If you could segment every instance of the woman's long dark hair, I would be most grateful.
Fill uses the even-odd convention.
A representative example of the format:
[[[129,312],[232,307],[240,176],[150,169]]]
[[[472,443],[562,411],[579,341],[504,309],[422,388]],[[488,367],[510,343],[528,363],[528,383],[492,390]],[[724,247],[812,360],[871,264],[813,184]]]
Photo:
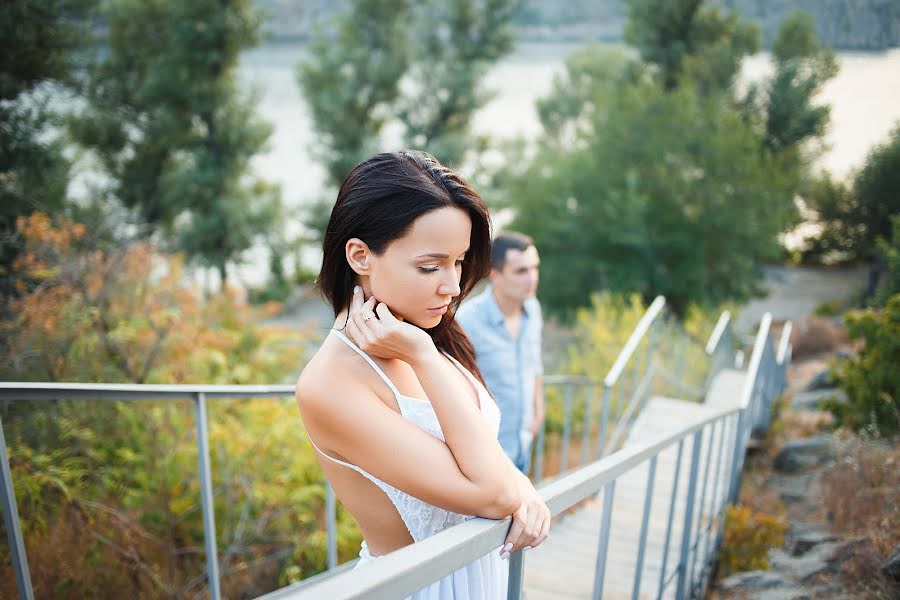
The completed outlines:
[[[449,353],[484,383],[475,360],[474,348],[455,318],[456,309],[478,281],[490,271],[491,224],[488,209],[478,194],[461,175],[444,166],[428,153],[414,150],[377,154],[357,165],[343,181],[331,214],[323,242],[323,264],[316,283],[336,314],[349,307],[356,274],[346,260],[345,247],[348,240],[355,237],[363,240],[375,255],[383,253],[389,243],[405,235],[415,219],[428,212],[445,207],[459,208],[469,214],[472,224],[470,246],[462,271],[459,295],[452,302],[450,308],[438,325],[428,330],[437,348]]]

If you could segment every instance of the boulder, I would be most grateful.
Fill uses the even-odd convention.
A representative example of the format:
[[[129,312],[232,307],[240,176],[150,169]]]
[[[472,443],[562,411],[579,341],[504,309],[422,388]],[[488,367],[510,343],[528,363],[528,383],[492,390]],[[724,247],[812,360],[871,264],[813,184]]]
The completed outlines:
[[[820,544],[837,541],[839,536],[827,531],[818,525],[811,523],[791,523],[787,532],[785,547],[793,557],[801,556]]]
[[[834,383],[829,369],[825,369],[814,375],[805,389],[805,391],[817,391],[823,389],[829,389],[834,387]]]
[[[835,455],[835,443],[827,434],[804,439],[790,441],[782,448],[774,460],[773,465],[776,470],[789,473],[801,471],[824,464],[834,459]]]
[[[790,403],[792,408],[798,410],[819,410],[822,401],[828,399],[832,399],[845,404],[847,400],[847,394],[842,390],[835,388],[826,388],[813,391],[800,392],[794,395],[791,399]]]
[[[881,570],[885,576],[894,581],[900,583],[900,545],[898,545],[882,565]]]
[[[739,597],[757,600],[807,600],[811,597],[806,590],[792,581],[776,573],[764,571],[752,571],[733,574],[721,582],[718,587],[725,597]]]

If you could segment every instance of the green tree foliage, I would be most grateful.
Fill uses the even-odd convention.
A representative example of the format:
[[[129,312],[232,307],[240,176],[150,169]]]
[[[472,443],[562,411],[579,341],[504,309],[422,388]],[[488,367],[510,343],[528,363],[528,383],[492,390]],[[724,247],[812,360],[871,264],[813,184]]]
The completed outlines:
[[[541,105],[540,115],[550,140],[529,165],[510,179],[509,200],[517,212],[512,226],[532,234],[542,254],[542,297],[553,312],[568,313],[596,291],[638,292],[648,301],[657,294],[664,294],[676,312],[682,313],[690,303],[709,304],[746,297],[754,291],[761,260],[778,256],[777,236],[791,217],[789,194],[776,163],[760,149],[760,139],[726,98],[698,92],[696,87],[685,85],[668,92],[647,77],[639,62],[593,48],[574,55],[550,96]]]
[[[173,0],[116,0],[103,5],[102,15],[107,27],[106,46],[90,70],[86,87],[87,111],[71,124],[74,137],[93,152],[110,182],[109,194],[134,212],[149,234],[158,230],[192,258],[217,268],[224,281],[227,277],[227,264],[240,256],[276,219],[279,203],[278,190],[250,175],[249,160],[263,148],[271,128],[254,115],[254,97],[239,90],[234,76],[239,53],[259,41],[260,17],[247,0],[180,2]]]
[[[64,204],[69,175],[69,163],[63,155],[63,146],[55,131],[59,124],[59,117],[48,104],[48,87],[54,84],[57,93],[71,86],[74,56],[81,46],[83,33],[78,29],[88,11],[88,2],[81,0],[9,0],[0,5],[0,295],[7,296],[12,292],[10,276],[11,266],[21,248],[21,241],[15,237],[16,219],[35,210],[58,211]]]
[[[871,309],[848,314],[845,319],[850,339],[862,339],[865,343],[856,357],[838,365],[836,369],[836,379],[848,397],[846,403],[831,402],[826,405],[835,415],[839,424],[845,425],[857,430],[870,428],[882,435],[889,436],[900,432],[900,371],[897,367],[900,362],[900,293],[890,297],[882,310]]]
[[[768,86],[765,128],[765,145],[773,152],[797,146],[806,140],[823,136],[829,120],[830,108],[826,105],[814,105],[813,100],[826,82],[837,74],[838,66],[833,50],[822,46],[815,32],[811,15],[804,11],[795,11],[781,23],[772,50],[776,71]]]
[[[817,239],[812,240],[810,255],[823,255],[834,254],[846,260],[872,261],[873,265],[865,297],[871,299],[876,292],[881,278],[886,268],[884,254],[879,251],[879,239],[889,245],[896,243],[892,219],[900,214],[900,124],[893,129],[888,140],[872,149],[868,155],[864,166],[855,174],[849,187],[826,176],[820,178],[810,192],[810,204],[817,212],[824,229]]]
[[[704,7],[704,0],[628,0],[629,15],[625,31],[625,40],[639,51],[644,61],[655,66],[658,77],[666,90],[674,89],[687,71],[693,80],[701,84],[701,89],[722,90],[730,87],[739,69],[742,56],[756,52],[759,42],[758,27],[749,22],[741,20],[735,12],[724,13],[717,7]]]
[[[457,165],[473,145],[468,127],[475,112],[491,98],[480,83],[489,66],[513,48],[513,33],[510,25],[518,5],[517,0],[459,0],[412,3],[402,0],[352,1],[346,11],[337,15],[329,27],[319,28],[310,44],[309,57],[298,65],[298,82],[312,114],[313,125],[321,140],[317,155],[327,170],[329,186],[337,187],[352,167],[365,157],[382,148],[384,127],[396,119],[402,127],[404,145],[427,149],[445,163]],[[321,200],[312,207],[307,224],[312,231],[324,231],[332,200]]]
[[[299,64],[297,70],[300,87],[311,113],[314,130],[320,137],[316,151],[328,174],[329,183],[337,187],[353,166],[376,149],[381,129],[392,115],[391,108],[399,93],[399,83],[410,64],[410,49],[407,35],[411,14],[409,0],[353,0],[345,12],[337,16],[332,29],[319,28],[308,45],[309,58]]]

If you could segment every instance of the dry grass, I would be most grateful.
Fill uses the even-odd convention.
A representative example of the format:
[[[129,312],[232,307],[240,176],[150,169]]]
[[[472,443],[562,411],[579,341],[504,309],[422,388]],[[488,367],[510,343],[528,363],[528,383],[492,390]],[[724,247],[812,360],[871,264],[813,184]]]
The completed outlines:
[[[791,341],[793,348],[793,360],[801,359],[835,351],[848,344],[849,340],[845,327],[841,324],[836,323],[830,319],[810,315],[802,326],[793,328],[791,335]]]
[[[830,525],[834,531],[848,537],[855,536],[860,538],[841,567],[846,580],[866,586],[866,590],[883,598],[893,597],[900,592],[900,588],[893,587],[879,571],[881,564],[900,543],[900,445],[888,443],[882,440],[870,440],[847,434],[841,434],[840,460],[823,473],[821,481],[822,499]]]

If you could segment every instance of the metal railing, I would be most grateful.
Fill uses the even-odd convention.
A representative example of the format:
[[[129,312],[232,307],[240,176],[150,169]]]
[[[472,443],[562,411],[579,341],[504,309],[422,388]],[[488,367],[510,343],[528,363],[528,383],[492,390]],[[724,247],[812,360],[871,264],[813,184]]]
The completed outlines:
[[[582,468],[541,488],[541,493],[554,515],[603,490],[604,512],[595,597],[601,592],[615,481],[623,473],[644,461],[650,462],[647,500],[652,491],[657,455],[677,443],[679,466],[687,438],[692,438],[691,480],[688,495],[695,494],[700,455],[697,444],[701,444],[707,427],[713,428],[710,439],[718,433],[719,453],[714,474],[729,468],[728,497],[734,498],[740,479],[744,449],[752,428],[762,415],[768,415],[774,395],[784,386],[784,373],[792,352],[789,344],[790,324],[785,327],[777,355],[767,333],[771,319],[767,314],[759,329],[747,376],[745,408],[724,410],[691,427],[651,445],[620,450],[611,455],[604,455],[619,434],[607,437],[613,394],[629,362],[632,366],[631,392],[623,403],[624,386],[619,388],[618,421],[637,415],[648,377],[652,377],[653,328],[665,303],[660,297],[648,308],[602,383],[585,377],[547,376],[546,385],[566,385],[567,407],[564,419],[563,465],[568,466],[569,418],[573,385],[587,386],[590,399],[596,386],[603,385],[604,393],[599,415],[595,462],[588,464],[591,427],[583,427]],[[377,577],[367,571],[332,573],[320,580],[300,582],[266,597],[294,597],[301,589],[312,598],[392,598],[406,595],[501,545],[509,520],[500,522],[477,519],[389,555],[378,561],[383,568]],[[292,386],[244,386],[0,383],[0,401],[77,399],[118,400],[192,400],[194,409],[209,594],[215,600],[221,595],[208,440],[206,400],[221,398],[282,398],[294,395]],[[20,598],[33,599],[32,589],[1,420],[0,423],[0,490],[8,539]],[[728,364],[728,317],[725,313],[710,338],[705,351],[712,357],[715,371]],[[699,549],[699,524],[697,537],[683,542],[675,573],[665,578],[665,556],[660,591],[678,574],[680,587],[694,576],[687,572],[687,555]],[[329,485],[326,494],[326,521],[329,569],[336,567],[335,499]],[[517,598],[522,584],[522,554],[511,556],[510,598]],[[708,535],[703,544],[704,562],[721,542],[721,524],[711,546]],[[673,493],[665,548],[668,552],[677,488]],[[704,500],[710,460],[706,460],[701,496]],[[638,560],[642,563],[646,538],[646,516]],[[683,516],[689,531],[694,511]],[[594,419],[591,400],[584,418]],[[638,358],[637,351],[645,335],[644,354]],[[330,596],[330,590],[339,590],[341,594]],[[730,431],[726,445],[726,425]]]
[[[202,512],[209,594],[212,600],[219,600],[221,596],[209,448],[206,399],[229,398],[283,398],[294,394],[294,386],[284,385],[265,386],[235,385],[154,385],[120,384],[65,384],[4,382],[0,386],[0,401],[83,399],[114,401],[131,400],[162,400],[169,401],[192,400],[194,405],[194,421],[197,437]],[[2,422],[0,418],[0,495],[2,499],[4,519],[20,600],[33,600],[34,597],[14,491]]]
[[[677,455],[656,598],[663,598],[673,584],[671,595],[678,600],[703,594],[722,536],[726,508],[738,485],[752,417],[771,407],[783,384],[783,374],[791,351],[783,335],[778,355],[770,351],[773,345],[769,336],[770,315],[765,316],[759,329],[742,390],[743,405],[708,410],[693,423],[650,443],[630,445],[542,486],[539,491],[554,516],[602,491],[603,503],[592,598],[599,599],[603,595],[616,481],[623,475],[649,462],[632,596],[639,598],[647,543],[647,527],[658,458],[665,450],[676,449]],[[366,567],[333,575],[311,585],[298,584],[261,597],[265,600],[348,600],[352,599],[387,600],[406,597],[501,546],[511,522],[477,518],[379,558],[378,568]],[[508,599],[521,598],[524,562],[521,550],[510,557]],[[690,453],[682,511],[675,510],[686,446]],[[679,536],[677,556],[667,556],[676,531]],[[614,384],[622,365],[617,361],[618,368],[608,382]]]

